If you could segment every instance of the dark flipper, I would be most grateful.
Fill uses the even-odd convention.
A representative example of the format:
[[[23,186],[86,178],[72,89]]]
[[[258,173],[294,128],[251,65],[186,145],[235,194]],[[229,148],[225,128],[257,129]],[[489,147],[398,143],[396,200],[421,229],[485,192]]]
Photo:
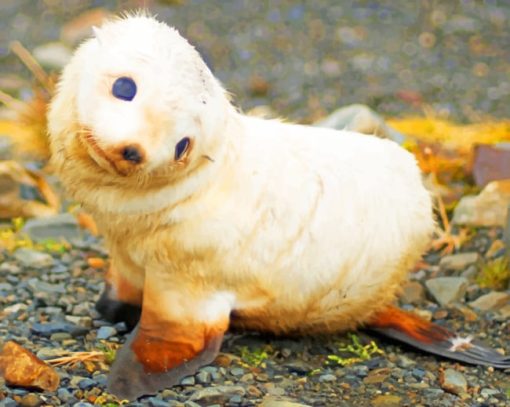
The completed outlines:
[[[101,295],[95,306],[96,310],[100,313],[103,318],[108,321],[113,323],[124,322],[129,331],[133,330],[140,318],[141,312],[141,306],[113,299],[109,295],[109,288],[107,286]]]
[[[510,369],[510,356],[502,355],[483,343],[470,337],[463,338],[436,324],[424,320],[415,315],[394,307],[390,307],[384,311],[379,313],[366,328],[380,334],[407,344],[418,349],[450,359],[470,364],[488,366],[501,369]]]
[[[194,374],[199,368],[214,361],[220,349],[222,341],[223,334],[210,339],[205,348],[197,354],[194,358],[168,370],[159,372],[152,372],[139,361],[136,354],[132,349],[133,343],[138,333],[138,326],[129,336],[123,347],[118,353],[115,362],[110,371],[107,386],[108,391],[121,399],[133,400],[144,395],[154,394],[160,390],[176,385],[186,376]]]

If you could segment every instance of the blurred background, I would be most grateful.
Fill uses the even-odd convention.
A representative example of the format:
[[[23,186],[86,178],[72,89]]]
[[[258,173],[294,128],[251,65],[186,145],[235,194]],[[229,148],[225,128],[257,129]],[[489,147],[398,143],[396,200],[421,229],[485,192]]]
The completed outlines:
[[[145,7],[164,21],[178,28],[180,32],[199,48],[217,76],[234,96],[235,102],[245,110],[261,105],[268,105],[278,114],[300,122],[313,122],[341,106],[356,103],[367,104],[383,115],[396,117],[422,113],[425,107],[430,107],[435,113],[462,122],[478,121],[486,115],[498,118],[509,117],[510,81],[510,2],[506,0],[336,0],[295,1],[203,0],[159,1],[69,0],[2,0],[0,7],[0,89],[15,93],[29,90],[25,82],[32,76],[9,49],[10,41],[19,40],[47,68],[58,70],[74,48],[89,32],[88,25],[97,24],[108,14]]]

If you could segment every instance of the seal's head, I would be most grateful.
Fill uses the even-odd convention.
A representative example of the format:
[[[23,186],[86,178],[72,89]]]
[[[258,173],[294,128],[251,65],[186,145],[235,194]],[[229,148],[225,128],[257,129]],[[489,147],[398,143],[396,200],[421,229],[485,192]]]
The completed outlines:
[[[184,176],[212,155],[222,141],[219,134],[230,105],[224,90],[211,73],[195,49],[174,29],[146,15],[133,15],[113,20],[94,30],[95,35],[79,47],[63,73],[49,112],[49,128],[53,163],[58,172],[66,178],[94,179],[97,185],[129,185],[136,188],[155,187],[151,183],[164,179],[167,183]]]

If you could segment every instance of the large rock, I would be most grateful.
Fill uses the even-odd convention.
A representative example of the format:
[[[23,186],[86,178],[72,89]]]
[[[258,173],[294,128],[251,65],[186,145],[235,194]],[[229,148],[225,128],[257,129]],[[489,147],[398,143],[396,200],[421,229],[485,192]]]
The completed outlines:
[[[406,139],[403,135],[386,124],[381,116],[367,106],[359,104],[354,104],[338,109],[324,119],[315,123],[315,126],[333,128],[339,130],[350,130],[393,140],[400,144]]]
[[[259,407],[308,407],[308,405],[303,404],[292,401],[288,399],[271,396],[266,396],[259,405]]]
[[[429,292],[436,301],[438,303],[442,306],[461,300],[465,295],[468,284],[468,280],[463,277],[438,277],[426,281],[425,283]]]
[[[35,48],[32,53],[35,58],[42,66],[50,68],[59,70],[63,68],[68,63],[71,58],[72,54],[72,50],[70,48],[59,42],[51,42],[39,46]]]
[[[28,220],[21,231],[26,234],[34,241],[39,242],[50,239],[54,240],[58,240],[62,239],[66,240],[70,240],[75,238],[79,238],[81,233],[77,219],[72,214],[66,213],[45,218],[33,219]]]
[[[460,373],[453,369],[447,369],[440,373],[439,381],[442,388],[447,391],[454,394],[459,395],[463,394],[467,392],[467,382],[464,376]]]
[[[49,254],[26,248],[20,248],[14,253],[14,257],[20,262],[23,267],[35,268],[36,269],[41,269],[50,267],[54,265],[55,261],[51,255]]]
[[[7,384],[13,386],[17,386],[27,388],[34,388],[47,391],[55,391],[58,387],[60,382],[60,378],[54,369],[39,359],[31,352],[14,342],[10,341],[4,345],[0,355],[0,374],[4,377]]]
[[[510,304],[510,294],[503,292],[497,292],[495,291],[481,296],[474,301],[469,303],[470,306],[484,311],[494,310],[498,310],[506,305]]]
[[[228,385],[221,385],[223,386],[209,387],[197,390],[190,396],[189,400],[206,404],[207,405],[216,403],[221,404],[225,403],[233,396],[237,395],[244,396],[246,392],[244,387],[240,386]]]
[[[460,253],[444,256],[440,261],[439,265],[441,269],[446,270],[461,271],[465,269],[470,265],[477,263],[480,259],[480,255],[476,252],[468,252],[464,253]]]
[[[469,195],[462,198],[455,209],[452,221],[453,224],[479,227],[486,226],[506,226],[508,206],[510,202],[510,180],[503,181],[495,181],[491,182],[481,191],[479,195]]]

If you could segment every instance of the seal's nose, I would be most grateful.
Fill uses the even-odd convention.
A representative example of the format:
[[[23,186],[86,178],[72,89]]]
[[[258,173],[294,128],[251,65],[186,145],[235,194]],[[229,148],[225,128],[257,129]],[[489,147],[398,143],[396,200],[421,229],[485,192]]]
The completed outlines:
[[[124,160],[131,162],[135,164],[138,164],[142,162],[143,158],[142,154],[136,146],[126,146],[122,151],[122,156]]]

